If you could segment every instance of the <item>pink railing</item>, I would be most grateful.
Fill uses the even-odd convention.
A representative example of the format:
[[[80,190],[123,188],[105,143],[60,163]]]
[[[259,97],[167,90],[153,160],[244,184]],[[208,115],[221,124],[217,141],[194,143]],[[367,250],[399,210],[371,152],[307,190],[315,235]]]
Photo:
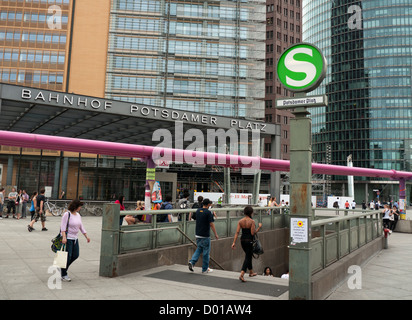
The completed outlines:
[[[51,150],[70,151],[75,152],[116,156],[143,158],[149,158],[156,154],[162,156],[167,155],[169,161],[192,163],[195,158],[202,161],[206,164],[211,164],[225,166],[246,168],[251,167],[272,171],[290,171],[290,162],[285,160],[272,159],[246,156],[221,154],[215,153],[186,150],[163,148],[148,146],[111,142],[53,136],[7,131],[0,131],[0,145],[23,147]],[[402,179],[412,179],[412,172],[408,172],[391,170],[385,170],[322,164],[312,163],[312,172],[317,174],[340,175],[362,176],[371,177],[383,177],[397,180]]]

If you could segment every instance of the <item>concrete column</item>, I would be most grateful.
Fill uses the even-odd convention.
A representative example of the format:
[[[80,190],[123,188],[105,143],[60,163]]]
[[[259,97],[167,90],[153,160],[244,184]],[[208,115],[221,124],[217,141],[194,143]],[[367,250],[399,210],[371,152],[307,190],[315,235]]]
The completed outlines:
[[[311,181],[312,169],[311,162],[312,158],[311,141],[311,119],[308,117],[309,113],[305,108],[296,108],[294,112],[295,118],[291,119],[290,129],[291,135],[290,148],[290,179],[291,191],[290,204],[291,208],[290,221],[289,269],[290,278],[289,281],[289,300],[309,300],[312,298],[311,277],[312,272],[311,259],[311,221],[312,217],[311,198],[312,185]]]
[[[117,269],[120,240],[119,238],[120,230],[119,222],[120,216],[120,204],[110,203],[108,204],[104,204],[103,209],[102,225],[101,242],[101,247],[99,271],[99,275],[105,277],[117,277]]]
[[[9,156],[8,159],[7,171],[6,184],[7,186],[11,186],[13,182],[13,169],[14,161],[13,156]]]

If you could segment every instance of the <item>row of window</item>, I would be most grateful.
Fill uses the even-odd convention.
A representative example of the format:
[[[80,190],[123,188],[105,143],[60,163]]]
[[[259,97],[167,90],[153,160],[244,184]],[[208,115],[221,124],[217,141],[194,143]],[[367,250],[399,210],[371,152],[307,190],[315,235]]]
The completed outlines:
[[[63,84],[63,72],[54,72],[45,70],[41,71],[24,70],[0,68],[0,78],[2,82],[6,82],[32,84]]]
[[[185,61],[168,59],[167,72],[170,73],[178,73],[200,75],[239,76],[244,78],[247,74],[248,65],[239,65],[237,68],[235,64],[213,62],[191,61]],[[150,71],[156,72],[163,71],[165,67],[165,60],[150,57],[128,56],[115,56],[113,59],[113,68],[120,69]]]
[[[51,4],[49,5],[56,4],[69,4],[70,2],[70,0],[8,0],[11,4],[14,2],[20,3],[22,2],[26,2],[26,3],[30,2],[34,4],[36,3],[47,4]],[[5,2],[4,0],[3,2]]]
[[[0,41],[15,41],[28,42],[40,44],[55,44],[66,45],[67,37],[65,33],[60,33],[40,32],[30,31],[32,32],[25,31],[21,32],[16,30],[8,30],[8,31],[0,29]]]
[[[116,23],[116,29],[121,30],[130,30],[148,32],[166,32],[172,35],[187,35],[201,37],[199,36],[226,38],[239,38],[243,40],[248,40],[248,33],[249,29],[246,27],[240,27],[227,25],[211,24],[204,25],[203,23],[198,23],[182,22],[170,21],[168,25],[165,24],[162,28],[161,20],[156,19],[132,18],[126,17],[118,17]]]
[[[0,21],[19,22],[21,21],[35,23],[48,23],[48,21],[52,21],[54,24],[58,24],[67,25],[68,21],[68,15],[66,14],[59,15],[40,13],[26,13],[15,11],[10,11],[2,10],[0,13]]]
[[[273,94],[273,86],[271,85],[265,87],[265,93],[268,94]],[[288,90],[285,88],[283,88],[283,96],[287,97],[288,96],[293,96],[293,93]],[[281,95],[282,95],[282,88],[279,84],[277,87],[276,85],[276,94]]]
[[[30,50],[18,49],[6,49],[0,48],[0,61],[22,62],[33,63],[56,64],[64,64],[65,60],[65,52],[51,51]]]
[[[204,4],[186,3],[171,3],[165,6],[165,14],[173,16],[219,18],[222,20],[234,20],[239,19],[242,21],[247,21],[249,16],[249,8],[237,8],[233,6],[228,7],[220,6],[215,6],[209,5],[205,8]],[[116,9],[139,12],[144,12],[161,13],[162,9],[161,2],[153,0],[143,0],[137,1],[133,0],[121,0],[116,2]]]
[[[248,51],[249,47],[245,45],[239,45],[223,43],[198,42],[179,40],[169,40],[167,43],[165,40],[157,38],[147,38],[131,37],[116,35],[112,39],[113,44],[111,49],[124,49],[142,51],[153,51],[165,53],[167,48],[169,54],[178,54],[182,55],[203,56],[213,57],[217,56],[224,57],[230,57],[234,58],[238,56],[243,59],[248,58]],[[253,55],[258,57],[259,53],[258,51],[254,50]]]
[[[211,82],[207,81],[204,83],[200,81],[188,81],[184,80],[168,79],[167,82],[167,93],[199,95],[214,95],[245,98],[247,97],[247,85],[242,83],[238,84],[226,82]],[[164,79],[160,78],[138,77],[131,77],[114,75],[110,77],[108,85],[111,90],[116,90],[116,89],[137,91],[164,92]],[[257,92],[253,92],[253,94],[257,94]]]

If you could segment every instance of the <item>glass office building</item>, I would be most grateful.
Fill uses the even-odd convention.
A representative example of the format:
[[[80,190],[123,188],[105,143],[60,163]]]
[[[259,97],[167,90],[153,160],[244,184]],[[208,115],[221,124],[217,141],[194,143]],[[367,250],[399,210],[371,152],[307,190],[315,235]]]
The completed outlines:
[[[130,102],[224,116],[264,119],[266,2],[262,0],[93,0],[0,0],[0,82]],[[4,146],[0,146],[0,185],[9,188],[16,186],[31,192],[45,186],[52,186],[52,198],[56,198],[63,189],[67,198],[79,197],[90,200],[112,200],[114,194],[123,193],[128,201],[144,198],[145,164],[135,159]],[[169,169],[162,169],[160,180],[165,194],[171,194],[179,189],[220,191],[224,174],[222,168],[192,168],[192,166],[172,164]],[[232,192],[248,192],[252,190],[253,176],[241,176],[241,172],[232,172]],[[22,130],[18,123],[21,116],[10,120],[10,125],[1,130]],[[49,122],[33,117],[34,133]],[[269,192],[269,175],[262,175],[262,192]],[[8,116],[4,110],[0,116]]]
[[[68,39],[67,34],[68,28],[69,0],[48,0],[26,1],[19,0],[9,1],[2,0],[0,4],[0,81],[10,83],[57,90],[63,90],[67,50]]]
[[[189,110],[227,116],[264,119],[264,115],[265,25],[265,0],[244,0],[230,1],[210,0],[206,1],[122,0],[113,0],[111,6],[107,73],[106,84],[106,97],[126,101],[184,110]]]
[[[354,166],[391,170],[409,170],[411,158],[407,157],[412,135],[411,67],[412,61],[412,4],[410,0],[369,0],[357,1],[337,0],[333,1],[315,0],[305,0],[303,4],[303,41],[317,45],[324,53],[328,62],[327,76],[321,86],[310,94],[327,94],[329,101],[328,107],[312,109],[313,129],[313,157],[315,162],[347,165],[347,156],[352,155]],[[354,190],[367,193],[361,181],[372,184],[375,182],[358,176],[358,183]],[[369,189],[369,199],[374,198],[373,193]],[[343,180],[347,177],[334,177],[335,180]],[[392,193],[390,188],[385,188],[389,190],[388,197]],[[377,186],[375,190],[382,189]]]

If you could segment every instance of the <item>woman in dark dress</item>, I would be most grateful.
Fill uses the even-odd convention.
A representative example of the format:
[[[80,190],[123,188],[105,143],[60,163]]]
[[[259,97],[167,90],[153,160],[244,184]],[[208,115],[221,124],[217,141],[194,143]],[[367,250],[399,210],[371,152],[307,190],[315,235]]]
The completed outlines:
[[[252,262],[253,252],[253,236],[261,229],[262,225],[260,222],[257,229],[255,225],[255,222],[252,218],[253,212],[253,208],[250,206],[246,206],[244,210],[245,217],[238,222],[237,228],[233,243],[231,247],[235,250],[235,244],[241,229],[242,229],[241,242],[241,246],[245,253],[245,259],[242,266],[241,273],[239,279],[243,282],[245,282],[244,275],[249,268],[249,276],[252,277],[258,275],[253,272]]]

